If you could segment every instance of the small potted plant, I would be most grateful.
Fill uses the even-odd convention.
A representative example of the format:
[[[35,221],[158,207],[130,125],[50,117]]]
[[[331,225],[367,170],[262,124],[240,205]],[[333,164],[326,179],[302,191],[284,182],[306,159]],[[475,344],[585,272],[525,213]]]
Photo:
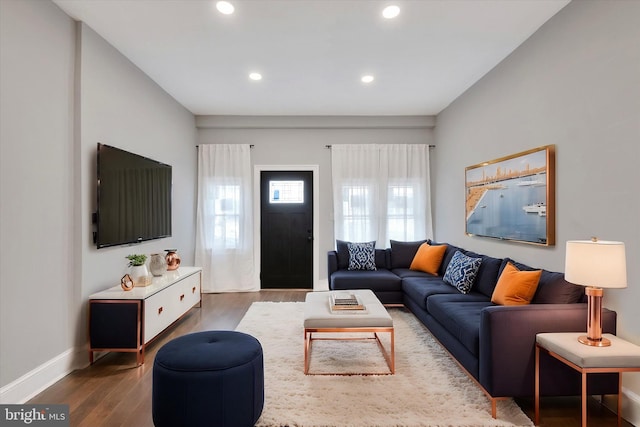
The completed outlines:
[[[135,286],[146,286],[151,284],[151,278],[149,272],[145,263],[147,258],[147,256],[143,254],[131,254],[125,258],[129,260],[130,274],[133,280]]]

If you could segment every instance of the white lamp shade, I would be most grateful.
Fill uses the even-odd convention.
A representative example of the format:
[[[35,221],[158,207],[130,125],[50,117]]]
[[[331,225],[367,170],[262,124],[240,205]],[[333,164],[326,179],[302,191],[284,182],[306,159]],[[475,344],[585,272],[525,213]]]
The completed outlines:
[[[613,241],[567,241],[566,246],[565,273],[565,279],[569,282],[580,285],[607,288],[627,288],[627,283],[625,249],[624,243]]]

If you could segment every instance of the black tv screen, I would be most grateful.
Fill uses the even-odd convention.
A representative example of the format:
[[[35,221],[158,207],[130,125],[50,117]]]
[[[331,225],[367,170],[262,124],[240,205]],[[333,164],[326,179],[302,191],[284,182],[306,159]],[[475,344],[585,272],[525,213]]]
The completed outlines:
[[[172,166],[104,144],[98,143],[97,158],[97,213],[96,217],[97,229],[95,242],[98,248],[132,243],[171,236]]]

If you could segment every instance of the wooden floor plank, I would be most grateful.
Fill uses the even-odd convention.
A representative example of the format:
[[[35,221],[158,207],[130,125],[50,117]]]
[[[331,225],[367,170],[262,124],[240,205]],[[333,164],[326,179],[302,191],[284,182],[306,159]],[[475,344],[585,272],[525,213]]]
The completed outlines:
[[[268,290],[257,292],[217,294],[203,294],[202,308],[194,308],[184,317],[161,335],[147,347],[145,354],[145,364],[135,368],[135,353],[109,353],[86,368],[72,372],[32,399],[27,403],[58,404],[70,404],[71,426],[88,427],[116,427],[120,426],[153,427],[151,412],[152,368],[155,355],[161,346],[179,336],[194,332],[209,330],[234,330],[252,303],[258,301],[292,302],[303,301],[308,290]],[[580,397],[563,397],[559,398],[543,398],[541,406],[541,427],[565,427],[580,426]],[[590,399],[588,411],[589,426],[612,427],[617,426],[617,417],[594,399]],[[528,416],[533,419],[533,399],[518,399],[517,402]],[[634,427],[629,423],[623,422],[623,427]]]

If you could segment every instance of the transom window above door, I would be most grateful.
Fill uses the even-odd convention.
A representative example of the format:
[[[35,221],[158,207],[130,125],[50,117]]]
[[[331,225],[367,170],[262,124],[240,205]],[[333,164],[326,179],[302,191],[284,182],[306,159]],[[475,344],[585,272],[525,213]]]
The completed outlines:
[[[283,203],[300,204],[304,203],[304,181],[291,181],[287,180],[283,181],[277,180],[271,180],[269,183],[269,203],[275,204],[276,203]]]

